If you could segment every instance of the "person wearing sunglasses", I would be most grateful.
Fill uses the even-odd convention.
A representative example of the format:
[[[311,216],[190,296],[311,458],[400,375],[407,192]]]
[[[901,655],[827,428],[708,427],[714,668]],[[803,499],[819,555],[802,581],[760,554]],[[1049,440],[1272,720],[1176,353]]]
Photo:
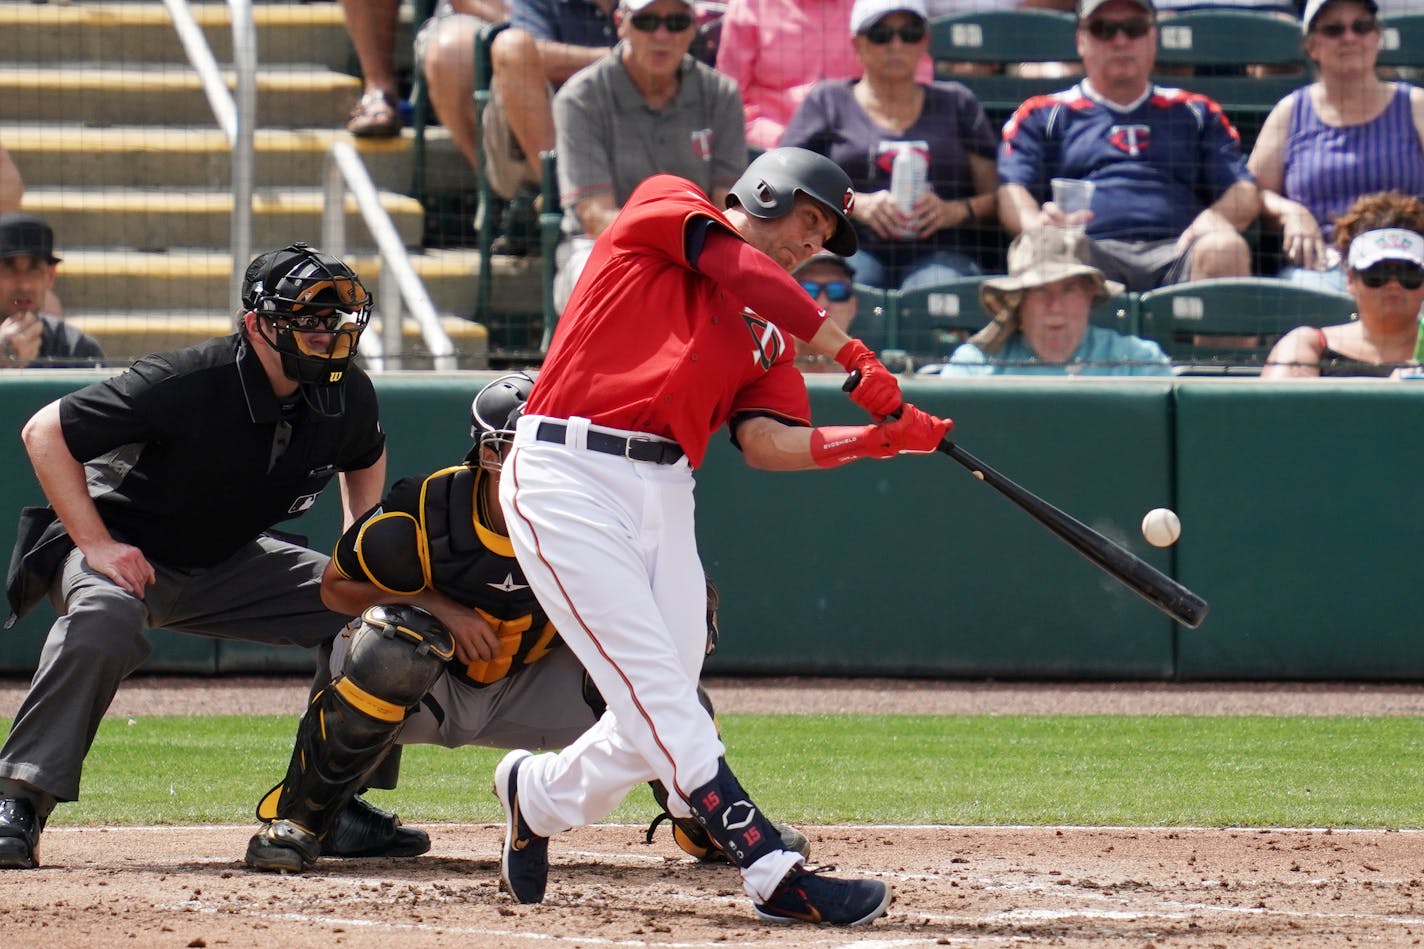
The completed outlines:
[[[828,251],[823,251],[814,255],[793,272],[793,276],[807,293],[826,313],[826,318],[848,334],[857,314],[857,300],[854,281],[855,271],[845,258]],[[804,371],[829,371],[839,368],[834,361],[814,352],[802,340],[797,340],[797,366]]]
[[[147,630],[163,628],[188,636],[323,649],[350,616],[327,608],[320,593],[328,557],[298,541],[275,536],[272,528],[311,509],[334,478],[339,482],[345,527],[381,499],[386,469],[385,441],[372,380],[350,361],[370,311],[370,295],[348,265],[303,243],[258,255],[244,274],[237,331],[178,351],[143,356],[122,373],[67,394],[29,417],[20,434],[49,507],[23,510],[7,590],[12,615],[19,618],[47,597],[57,612],[27,696],[0,752],[0,870],[32,869],[39,864],[39,836],[55,805],[78,798],[84,760],[116,690],[150,653]],[[337,817],[337,855],[406,855],[429,848],[426,834],[402,833],[394,817],[353,798]]]
[[[1419,333],[1419,313],[1424,301],[1424,202],[1411,195],[1393,191],[1360,197],[1335,223],[1334,245],[1344,260],[1346,285],[1356,302],[1357,318],[1347,323],[1323,327],[1303,326],[1291,330],[1271,349],[1261,379],[1336,377],[1343,376],[1389,377],[1414,368],[1413,358]]]
[[[623,0],[614,13],[619,41],[609,53],[568,80],[553,98],[560,197],[565,213],[565,240],[558,252],[559,267],[554,282],[555,311],[562,311],[597,239],[611,224],[636,187],[647,178],[664,172],[690,180],[719,206],[747,164],[743,104],[733,81],[689,53],[696,31],[695,9],[689,0]]]
[[[1155,86],[1151,80],[1159,40],[1153,0],[1080,0],[1075,39],[1086,77],[1068,90],[1024,102],[1005,125],[999,153],[999,213],[1005,229],[1016,235],[1031,227],[1081,225],[1086,229],[1092,263],[1136,293],[1192,279],[1250,276],[1251,252],[1241,233],[1256,217],[1261,201],[1240,149],[1239,136],[1215,101],[1187,90]],[[1085,179],[1095,185],[1090,209],[1067,215],[1050,200],[1052,178]]]
[[[856,0],[849,23],[854,48],[865,74],[859,79],[824,80],[814,88],[793,117],[781,142],[825,154],[849,174],[857,192],[852,213],[861,247],[851,262],[862,283],[880,288],[908,290],[983,272],[976,255],[981,239],[978,225],[995,221],[995,136],[983,109],[965,85],[953,82],[919,82],[914,69],[930,45],[925,0]],[[897,156],[904,150],[924,166],[924,182],[907,207],[892,192]]]
[[[1382,37],[1377,4],[1371,0],[1311,0],[1302,23],[1305,53],[1317,70],[1317,81],[1286,96],[1274,107],[1263,126],[1248,163],[1262,190],[1264,224],[1279,230],[1282,243],[1281,277],[1302,286],[1346,292],[1346,272],[1333,245],[1333,221],[1361,195],[1392,189],[1415,194],[1424,193],[1424,89],[1379,78],[1376,68]]]
[[[820,80],[859,78],[863,68],[852,45],[845,40],[845,25],[851,17],[854,0],[728,0],[721,27],[716,63],[718,70],[732,77],[740,89],[746,112],[746,136],[749,147],[765,150],[781,145],[786,126],[803,100]],[[923,83],[933,79],[933,65],[926,50],[916,63],[915,75]]]

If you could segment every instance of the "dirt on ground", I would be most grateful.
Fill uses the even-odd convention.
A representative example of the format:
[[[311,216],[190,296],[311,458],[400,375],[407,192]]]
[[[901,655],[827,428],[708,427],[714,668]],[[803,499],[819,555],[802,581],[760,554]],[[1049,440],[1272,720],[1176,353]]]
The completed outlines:
[[[554,839],[549,894],[540,906],[518,906],[498,886],[501,825],[431,825],[432,852],[406,860],[323,860],[307,874],[277,876],[246,871],[240,860],[252,827],[52,828],[42,837],[41,868],[0,875],[0,946],[73,947],[344,946],[357,947],[678,946],[901,946],[1222,947],[1412,946],[1424,940],[1424,835],[1418,832],[1290,829],[879,827],[806,827],[816,863],[888,881],[896,898],[885,918],[858,929],[758,922],[732,868],[697,865],[662,835],[648,846],[639,827],[606,825],[578,830]],[[1341,684],[1028,684],[830,680],[712,680],[708,688],[723,712],[802,712],[1413,715],[1424,709],[1424,687]],[[301,680],[152,680],[127,682],[110,711],[117,715],[286,712],[300,707],[307,689]],[[13,715],[23,694],[23,683],[0,683],[0,715]]]

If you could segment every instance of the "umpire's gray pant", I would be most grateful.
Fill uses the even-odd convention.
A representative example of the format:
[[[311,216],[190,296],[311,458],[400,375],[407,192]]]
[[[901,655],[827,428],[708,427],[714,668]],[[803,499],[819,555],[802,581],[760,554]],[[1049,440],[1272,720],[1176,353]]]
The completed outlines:
[[[177,569],[154,563],[156,580],[141,601],[89,567],[78,549],[69,554],[48,594],[59,615],[46,640],[34,678],[0,753],[0,777],[27,782],[63,802],[78,798],[82,765],[101,721],[120,684],[152,651],[145,631],[160,628],[216,638],[313,647],[331,639],[350,618],[327,610],[320,600],[320,580],[328,558],[312,550],[262,536],[219,565],[201,569]]]

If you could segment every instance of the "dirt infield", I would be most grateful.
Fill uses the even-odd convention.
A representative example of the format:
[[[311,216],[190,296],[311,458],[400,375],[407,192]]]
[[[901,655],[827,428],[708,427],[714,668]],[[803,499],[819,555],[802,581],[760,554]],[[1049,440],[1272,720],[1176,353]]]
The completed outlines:
[[[549,898],[540,906],[517,906],[497,888],[501,828],[493,825],[431,825],[433,851],[414,860],[323,861],[309,875],[277,876],[248,872],[240,861],[251,827],[53,828],[42,838],[41,869],[0,874],[0,946],[74,947],[350,946],[357,947],[678,946],[902,946],[1221,947],[1410,946],[1424,940],[1424,833],[1325,830],[894,827],[806,827],[815,861],[891,881],[897,897],[885,919],[855,930],[759,924],[730,868],[698,866],[680,853],[665,834],[646,846],[641,827],[604,826],[579,830],[555,840]],[[723,711],[839,711],[968,714],[1421,714],[1424,689],[1416,686],[919,683],[888,681],[713,680],[708,687]],[[121,715],[280,712],[299,708],[306,690],[301,680],[152,680],[127,682],[110,711]],[[14,715],[25,684],[0,681],[0,715]]]

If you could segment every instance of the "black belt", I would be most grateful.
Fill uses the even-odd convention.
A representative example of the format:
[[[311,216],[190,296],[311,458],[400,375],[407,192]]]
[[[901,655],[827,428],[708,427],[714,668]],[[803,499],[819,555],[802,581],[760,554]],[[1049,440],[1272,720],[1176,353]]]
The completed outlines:
[[[676,443],[659,440],[646,436],[636,436],[626,437],[590,430],[586,434],[586,449],[623,457],[631,460],[666,465],[674,464],[682,460],[684,453]],[[539,423],[535,438],[540,441],[564,444],[567,427],[564,423],[547,421]]]

